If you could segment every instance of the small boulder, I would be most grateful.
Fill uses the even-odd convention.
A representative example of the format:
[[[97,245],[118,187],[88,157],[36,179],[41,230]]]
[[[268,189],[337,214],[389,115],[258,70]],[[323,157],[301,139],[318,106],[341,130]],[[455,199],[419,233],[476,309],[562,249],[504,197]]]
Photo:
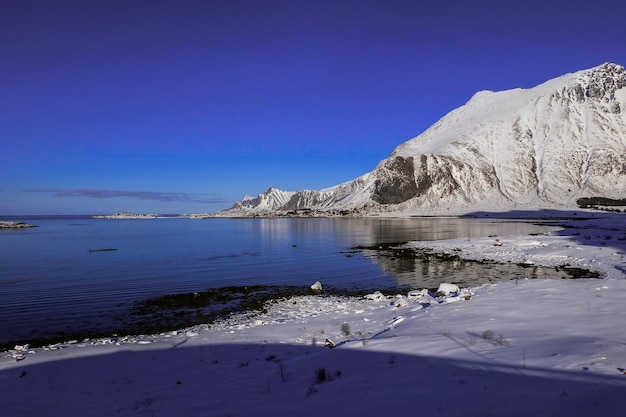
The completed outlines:
[[[392,300],[393,301],[389,304],[395,308],[403,308],[409,306],[410,302],[409,302],[408,298],[403,295],[398,295]]]
[[[430,296],[427,289],[424,289],[420,290],[415,290],[409,291],[408,295],[407,295],[410,300],[414,300],[418,301],[426,298],[430,298]]]
[[[441,283],[438,288],[436,292],[437,297],[446,296],[452,293],[459,293],[459,288],[457,285],[448,283]]]
[[[386,299],[386,298],[380,291],[376,291],[376,292],[369,294],[365,295],[363,298],[374,301],[382,301]]]

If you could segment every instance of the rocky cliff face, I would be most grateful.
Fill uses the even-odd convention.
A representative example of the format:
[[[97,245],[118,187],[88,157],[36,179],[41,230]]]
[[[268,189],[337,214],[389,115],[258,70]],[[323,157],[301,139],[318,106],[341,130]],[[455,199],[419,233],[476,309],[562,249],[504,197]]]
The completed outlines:
[[[496,205],[491,208],[511,208],[574,207],[577,198],[595,196],[618,199],[626,197],[626,72],[622,66],[608,63],[592,69],[562,76],[530,89],[517,89],[500,92],[480,91],[463,106],[451,112],[422,134],[400,145],[371,172],[353,181],[322,191],[287,192],[271,189],[254,199],[248,199],[236,204],[223,214],[245,214],[304,209],[324,210],[351,210],[365,213],[374,211],[423,210],[437,211],[446,208],[472,208],[488,201]]]

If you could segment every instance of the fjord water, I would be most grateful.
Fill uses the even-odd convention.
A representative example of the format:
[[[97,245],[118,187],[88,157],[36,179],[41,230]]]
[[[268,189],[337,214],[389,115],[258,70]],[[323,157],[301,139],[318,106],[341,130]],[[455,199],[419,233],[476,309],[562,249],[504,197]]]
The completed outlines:
[[[393,242],[545,232],[547,228],[531,224],[473,219],[440,218],[384,219],[371,218],[337,219],[210,219],[168,218],[148,220],[113,220],[93,219],[87,216],[20,217],[39,228],[0,230],[1,261],[0,266],[0,344],[11,341],[52,336],[58,332],[70,333],[88,329],[107,328],[116,315],[132,307],[134,302],[159,295],[198,291],[235,285],[310,285],[317,281],[340,288],[376,289],[397,286],[420,286],[418,281],[412,282],[414,270],[391,270],[376,263],[376,258],[350,252],[351,247]],[[445,280],[445,274],[434,279]]]

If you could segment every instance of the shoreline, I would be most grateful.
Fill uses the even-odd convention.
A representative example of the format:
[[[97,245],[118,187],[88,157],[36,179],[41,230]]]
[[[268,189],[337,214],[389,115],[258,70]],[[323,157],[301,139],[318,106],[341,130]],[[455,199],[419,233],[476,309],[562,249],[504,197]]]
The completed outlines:
[[[404,252],[408,249],[413,259],[420,256],[419,252],[428,256],[435,255],[451,262],[458,260],[481,263],[489,262],[504,265],[513,264],[534,269],[543,267],[561,270],[571,278],[588,277],[598,278],[588,272],[598,271],[598,265],[579,258],[561,256],[542,259],[535,254],[527,254],[523,251],[514,252],[509,248],[517,243],[525,245],[525,250],[544,251],[550,245],[537,243],[545,238],[538,236],[496,236],[488,238],[454,239],[447,241],[404,242],[397,248],[391,248],[389,243],[358,248],[361,253],[370,249],[375,250],[379,247],[391,251],[387,256],[392,260],[408,256]],[[561,227],[560,236],[551,236],[551,240],[565,246],[572,245],[568,242],[576,241],[589,248],[588,236],[585,229],[595,227],[610,233],[615,233],[613,221],[626,218],[621,214],[603,213],[597,216],[583,216],[576,213],[564,218],[561,212],[554,213],[550,210],[549,214],[558,216],[539,219],[535,216],[514,218],[502,217],[509,213],[488,213],[490,217],[477,217],[481,219],[494,219],[507,221],[532,222],[536,220],[545,220],[553,222],[552,226]],[[124,327],[110,331],[106,326],[105,330],[85,331],[70,331],[62,333],[57,337],[47,335],[30,339],[22,338],[1,343],[0,349],[10,349],[12,344],[28,344],[40,346],[47,343],[57,343],[64,340],[88,337],[108,337],[112,334],[132,334],[137,332],[136,328]],[[614,241],[606,240],[604,231],[599,237],[601,244],[626,242],[626,231],[621,235],[616,235]],[[168,325],[166,330],[174,330],[178,328],[196,324],[205,316],[199,316],[194,322],[183,323],[180,327]],[[142,326],[141,329],[150,331],[159,330],[158,326]],[[399,283],[397,291],[401,292],[403,287],[408,288],[405,284]],[[112,250],[112,249],[90,249],[89,252]],[[169,294],[170,297],[185,296],[185,294]],[[594,258],[602,254],[588,253]],[[236,310],[229,310],[227,314],[236,313]],[[603,272],[601,278],[606,277],[606,272]],[[613,275],[621,275],[614,270]],[[137,304],[147,301],[138,300]],[[466,284],[465,288],[473,288]],[[477,247],[483,247],[478,252]],[[130,306],[130,310],[137,308]],[[456,218],[463,216],[452,216]]]
[[[363,298],[313,295],[301,295],[268,303],[260,314],[235,314],[214,322],[155,334],[73,341],[34,349],[24,344],[0,355],[0,390],[5,411],[13,415],[78,415],[89,409],[93,416],[128,415],[189,415],[236,416],[281,415],[318,416],[321,411],[330,416],[383,415],[389,411],[447,416],[470,415],[613,415],[623,408],[621,395],[626,387],[626,340],[621,332],[626,314],[623,308],[623,295],[626,290],[626,216],[574,221],[549,235],[466,238],[426,242],[441,251],[460,249],[464,257],[492,257],[506,263],[520,256],[533,263],[576,263],[594,266],[604,278],[567,280],[528,279],[487,284],[439,296],[417,290],[394,295],[372,293]]]
[[[265,309],[266,305],[305,294],[311,290],[307,287],[292,287],[277,285],[261,286],[223,287],[192,293],[166,294],[137,302],[129,311],[137,311],[156,300],[169,300],[163,310],[159,311],[153,308],[151,312],[144,314],[154,315],[165,322],[157,325],[142,324],[120,328],[112,331],[80,331],[62,334],[58,336],[46,336],[29,340],[23,339],[2,343],[0,351],[8,351],[15,345],[29,345],[43,347],[48,344],[57,345],[71,339],[88,339],[130,337],[137,334],[156,333],[163,331],[173,331],[206,323],[210,324],[233,315],[253,315]],[[620,272],[583,259],[563,255],[553,256],[541,256],[530,251],[547,252],[550,248],[550,244],[537,242],[552,242],[553,246],[568,246],[572,238],[552,233],[541,236],[522,236],[471,238],[430,241],[414,241],[401,244],[384,244],[352,248],[361,252],[368,250],[384,251],[393,249],[392,259],[407,255],[395,253],[409,250],[414,259],[424,254],[438,256],[451,262],[461,261],[484,263],[494,263],[502,265],[515,264],[524,267],[560,269],[573,280],[589,278],[602,280],[619,277]],[[266,294],[242,307],[233,308],[231,303],[227,308],[220,310],[218,301],[217,311],[210,312],[206,315],[201,311],[212,308],[211,303],[203,307],[199,303],[206,300],[206,294],[215,294],[223,292],[218,298],[222,300],[230,299],[228,294],[247,292],[249,288]],[[584,222],[600,221],[606,229],[612,228],[612,222],[603,216],[599,218],[574,217],[564,221],[558,218],[560,229],[572,231],[576,224],[582,229],[589,227]],[[363,290],[347,290],[325,286],[324,296],[362,297],[367,292],[376,291],[372,288]],[[168,324],[167,316],[182,315],[184,308],[196,307],[195,319],[190,321],[173,322]],[[412,290],[399,284],[397,288],[378,289],[387,295],[403,295]],[[126,320],[137,322],[138,317],[130,316]],[[469,286],[461,289],[470,291],[476,287]],[[433,293],[434,288],[419,288]],[[524,222],[535,220],[526,218],[517,220]],[[619,237],[615,240],[626,239],[626,232],[624,237]],[[594,258],[600,255],[589,253]]]

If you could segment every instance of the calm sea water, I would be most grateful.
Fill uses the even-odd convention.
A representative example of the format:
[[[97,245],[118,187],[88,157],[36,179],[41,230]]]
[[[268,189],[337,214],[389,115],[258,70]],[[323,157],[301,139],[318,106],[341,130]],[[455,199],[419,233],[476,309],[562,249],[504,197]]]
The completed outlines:
[[[520,234],[545,231],[545,227],[522,223],[495,222],[491,220],[442,218],[416,219],[206,219],[171,218],[151,220],[112,220],[92,219],[87,216],[59,216],[55,217],[23,217],[19,219],[40,226],[32,229],[0,230],[0,344],[105,325],[116,313],[132,306],[136,301],[159,295],[198,291],[234,285],[281,284],[308,286],[316,282],[343,288],[388,288],[396,285],[420,287],[424,278],[433,281],[454,280],[439,268],[434,268],[431,276],[413,267],[395,268],[388,263],[383,265],[376,257],[348,253],[353,246],[381,243],[495,235]]]

